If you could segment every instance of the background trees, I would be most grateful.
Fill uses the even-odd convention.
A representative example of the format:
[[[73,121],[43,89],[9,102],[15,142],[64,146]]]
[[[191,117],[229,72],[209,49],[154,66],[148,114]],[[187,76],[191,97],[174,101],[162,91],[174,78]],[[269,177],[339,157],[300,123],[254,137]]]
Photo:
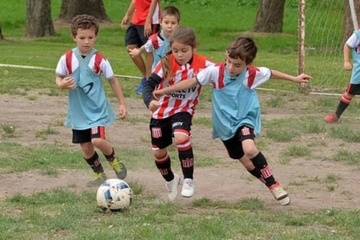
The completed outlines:
[[[26,5],[26,37],[34,37],[55,36],[55,31],[54,26],[51,17],[51,0],[27,0]]]

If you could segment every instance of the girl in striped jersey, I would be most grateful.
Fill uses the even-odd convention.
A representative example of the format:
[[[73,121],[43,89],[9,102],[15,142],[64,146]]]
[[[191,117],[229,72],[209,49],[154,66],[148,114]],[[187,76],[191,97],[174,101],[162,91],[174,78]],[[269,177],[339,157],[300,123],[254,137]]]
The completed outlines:
[[[312,78],[304,73],[297,76],[293,76],[274,70],[264,67],[257,67],[251,65],[256,56],[257,48],[254,42],[251,38],[243,37],[238,37],[228,47],[226,51],[226,58],[225,63],[220,63],[203,70],[194,77],[181,82],[166,88],[160,89],[154,92],[154,97],[162,97],[173,92],[184,90],[199,85],[211,84],[213,88],[212,95],[212,104],[213,138],[220,138],[225,146],[230,158],[239,160],[248,171],[254,176],[260,180],[267,186],[274,197],[281,205],[287,205],[291,202],[287,193],[275,179],[264,155],[259,151],[255,145],[255,136],[259,134],[261,129],[260,106],[255,88],[271,78],[287,80],[299,83],[306,83]]]
[[[155,68],[145,85],[143,91],[143,99],[145,104],[152,113],[150,123],[151,140],[153,153],[155,159],[155,163],[161,174],[166,181],[166,185],[169,191],[168,197],[171,201],[175,200],[178,191],[177,190],[180,180],[179,176],[172,171],[170,158],[168,154],[167,147],[172,144],[174,137],[174,142],[177,148],[182,170],[184,177],[183,185],[181,193],[183,197],[189,197],[193,196],[194,192],[193,171],[194,173],[194,156],[192,146],[190,142],[190,132],[195,108],[199,100],[199,94],[201,89],[200,85],[196,85],[185,91],[175,92],[171,94],[162,96],[159,100],[154,99],[152,93],[155,88],[161,89],[167,86],[195,76],[200,70],[215,64],[204,57],[199,55],[194,52],[197,45],[195,32],[190,27],[178,27],[169,38],[171,52],[162,59]]]

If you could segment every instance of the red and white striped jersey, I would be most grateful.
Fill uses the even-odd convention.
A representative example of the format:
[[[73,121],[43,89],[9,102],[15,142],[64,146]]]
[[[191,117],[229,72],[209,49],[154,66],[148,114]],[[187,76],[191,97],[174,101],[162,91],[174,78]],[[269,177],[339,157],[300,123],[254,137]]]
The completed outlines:
[[[174,92],[168,94],[163,96],[159,100],[160,106],[157,110],[152,113],[152,117],[156,119],[163,119],[171,116],[177,113],[182,112],[187,112],[193,115],[195,110],[195,108],[199,101],[199,95],[201,90],[201,86],[199,84],[194,87],[190,89]],[[192,61],[184,65],[180,65],[177,63],[173,54],[169,54],[169,61],[171,62],[172,74],[172,79],[167,82],[164,75],[161,62],[156,66],[153,73],[157,74],[162,80],[156,89],[160,89],[177,83],[195,77],[198,72],[206,67],[214,65],[214,63],[203,56],[196,54],[193,55]],[[163,86],[165,82],[166,86]]]

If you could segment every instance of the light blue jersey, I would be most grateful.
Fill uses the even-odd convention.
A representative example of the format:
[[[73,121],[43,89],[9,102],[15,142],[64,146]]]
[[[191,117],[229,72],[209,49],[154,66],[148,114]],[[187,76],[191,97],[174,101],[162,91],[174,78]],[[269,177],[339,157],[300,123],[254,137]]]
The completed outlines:
[[[59,61],[56,72],[60,76],[71,76],[75,78],[76,84],[76,88],[73,90],[69,90],[68,101],[68,110],[66,119],[64,124],[72,129],[83,130],[98,126],[107,126],[115,122],[116,118],[115,114],[107,98],[106,97],[101,78],[101,74],[107,71],[107,77],[113,76],[111,67],[104,57],[94,49],[85,57],[81,56],[77,48],[75,48],[66,53]]]
[[[352,84],[360,84],[360,39],[360,32],[359,30],[355,30],[353,34],[346,43],[350,47],[352,48],[352,51],[353,67],[350,82]]]
[[[254,88],[271,78],[271,71],[267,68],[247,67],[242,73],[235,77],[229,75],[225,65],[222,63],[215,66],[206,68],[198,73],[197,80],[201,85],[212,84],[213,88],[212,95],[212,108],[213,138],[219,138],[222,140],[227,140],[233,137],[240,126],[247,126],[254,129],[255,136],[259,134],[261,130],[260,106],[257,94]]]
[[[150,53],[151,52],[153,53],[154,59],[152,66],[152,72],[161,59],[163,57],[169,52],[170,46],[169,40],[164,36],[163,31],[161,31],[157,33],[150,36],[148,40],[144,45],[146,52]]]

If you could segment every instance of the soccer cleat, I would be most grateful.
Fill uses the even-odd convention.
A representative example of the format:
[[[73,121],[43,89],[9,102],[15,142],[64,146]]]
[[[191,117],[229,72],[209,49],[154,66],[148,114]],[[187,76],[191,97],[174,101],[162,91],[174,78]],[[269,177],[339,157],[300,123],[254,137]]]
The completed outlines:
[[[281,205],[286,206],[284,205],[289,205],[291,201],[289,197],[287,192],[281,187],[279,182],[276,182],[276,183],[269,187],[270,192],[271,192],[274,197],[279,203]]]
[[[178,188],[177,190],[179,183],[180,185],[180,179],[178,175],[176,174],[174,174],[174,179],[168,182],[166,182],[166,187],[168,190],[169,191],[168,198],[170,201],[174,201],[176,199],[178,192]]]
[[[140,83],[136,89],[136,93],[141,95],[142,93],[142,91],[146,81],[146,78],[144,77],[142,78]]]
[[[335,123],[337,122],[339,118],[337,117],[336,113],[333,113],[329,114],[330,115],[324,117],[324,121],[328,123]]]
[[[94,173],[93,178],[93,179],[88,181],[87,184],[87,186],[100,186],[107,178],[105,173],[103,172],[101,173]]]
[[[185,178],[183,182],[182,190],[181,195],[184,197],[190,198],[191,197],[194,195],[194,183],[193,179],[187,178]]]
[[[119,161],[117,157],[115,157],[112,161],[108,161],[110,165],[113,169],[114,170],[117,177],[118,178],[122,180],[126,178],[127,174],[127,170],[125,166],[122,162]]]

